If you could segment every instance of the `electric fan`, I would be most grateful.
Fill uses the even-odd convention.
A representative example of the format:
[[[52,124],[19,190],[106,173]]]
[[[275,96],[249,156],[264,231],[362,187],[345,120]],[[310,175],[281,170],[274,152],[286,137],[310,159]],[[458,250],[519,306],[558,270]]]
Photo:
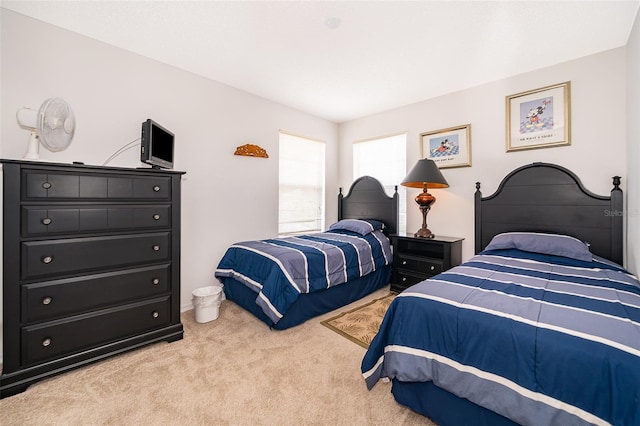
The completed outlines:
[[[70,144],[74,135],[75,125],[75,119],[73,111],[66,101],[60,98],[49,98],[42,104],[37,112],[27,107],[19,109],[16,115],[18,123],[20,127],[30,131],[27,151],[23,159],[28,160],[39,160],[39,144],[41,143],[47,149],[52,152],[57,152],[66,149]]]

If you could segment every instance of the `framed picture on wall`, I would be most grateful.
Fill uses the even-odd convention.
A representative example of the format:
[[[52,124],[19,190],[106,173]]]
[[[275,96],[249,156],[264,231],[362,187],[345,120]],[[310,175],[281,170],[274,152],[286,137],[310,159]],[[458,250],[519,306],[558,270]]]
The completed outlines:
[[[471,166],[471,124],[464,125],[423,133],[420,134],[421,151],[422,158],[431,159],[437,164],[439,168],[447,168]]]
[[[562,83],[512,95],[506,97],[507,152],[514,151],[549,147],[570,145],[570,133],[571,128],[570,121],[570,82]]]

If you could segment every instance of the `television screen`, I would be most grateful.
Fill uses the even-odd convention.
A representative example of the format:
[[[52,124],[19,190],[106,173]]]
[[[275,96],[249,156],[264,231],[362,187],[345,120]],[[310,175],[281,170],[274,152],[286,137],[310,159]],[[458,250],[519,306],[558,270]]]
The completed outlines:
[[[141,161],[155,168],[173,168],[174,158],[174,143],[175,141],[174,134],[163,127],[151,119],[148,119],[142,123]]]

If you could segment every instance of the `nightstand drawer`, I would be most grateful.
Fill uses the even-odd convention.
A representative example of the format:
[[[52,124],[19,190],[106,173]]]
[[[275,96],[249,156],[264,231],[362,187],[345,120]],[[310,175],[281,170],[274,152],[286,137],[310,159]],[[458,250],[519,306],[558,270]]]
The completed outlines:
[[[438,274],[444,271],[443,261],[437,259],[433,259],[421,257],[417,257],[406,255],[398,255],[399,262],[397,268],[412,271],[429,275],[429,276]]]
[[[398,280],[398,287],[404,289],[408,287],[423,281],[429,278],[429,276],[413,273],[409,271],[402,270],[398,270],[397,276]]]

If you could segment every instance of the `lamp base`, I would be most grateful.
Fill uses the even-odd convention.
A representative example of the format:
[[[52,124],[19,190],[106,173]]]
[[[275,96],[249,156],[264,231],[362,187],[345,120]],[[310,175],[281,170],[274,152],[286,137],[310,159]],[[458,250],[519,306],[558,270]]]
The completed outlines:
[[[425,227],[418,230],[414,235],[415,237],[426,238],[434,238],[435,236],[429,229]]]
[[[426,218],[431,206],[436,198],[425,192],[416,197],[416,202],[418,202],[423,218],[422,225],[420,229],[414,234],[415,237],[426,238],[434,238],[435,236],[427,227],[427,223]],[[424,200],[425,196],[429,197],[427,202],[421,205],[418,199],[422,195]]]

